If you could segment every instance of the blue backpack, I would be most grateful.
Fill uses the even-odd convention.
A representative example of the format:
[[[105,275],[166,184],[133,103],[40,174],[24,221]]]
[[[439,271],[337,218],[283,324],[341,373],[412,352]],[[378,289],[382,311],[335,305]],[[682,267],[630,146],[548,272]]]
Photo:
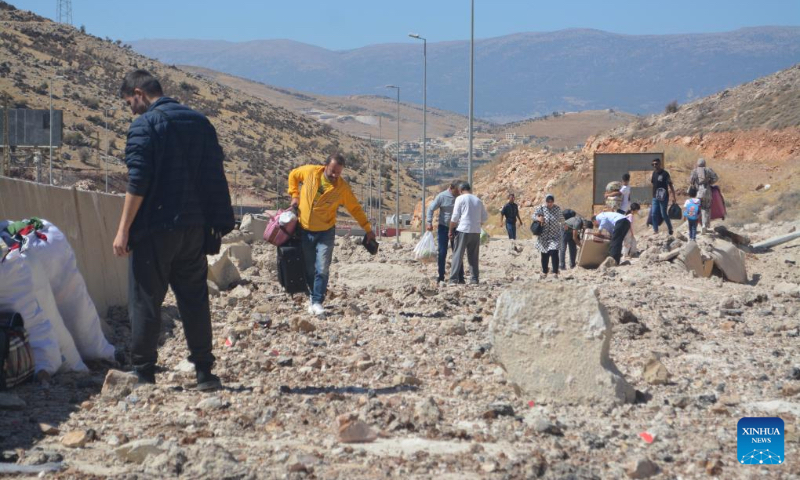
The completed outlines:
[[[695,202],[689,202],[684,208],[683,216],[689,220],[697,220],[699,214],[700,208],[700,204]]]

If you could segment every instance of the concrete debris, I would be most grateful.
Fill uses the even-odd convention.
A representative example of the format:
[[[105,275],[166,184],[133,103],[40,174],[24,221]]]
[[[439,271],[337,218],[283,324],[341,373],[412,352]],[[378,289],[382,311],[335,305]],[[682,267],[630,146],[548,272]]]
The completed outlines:
[[[109,370],[106,376],[102,387],[101,394],[104,398],[119,400],[123,399],[131,393],[137,382],[137,379],[136,375],[115,370]]]
[[[414,408],[414,418],[419,426],[434,426],[438,424],[442,417],[442,412],[433,397],[428,397],[417,402]]]
[[[735,436],[719,425],[746,416],[784,417],[787,452],[797,448],[800,366],[793,355],[800,330],[798,249],[789,243],[747,258],[749,285],[691,276],[677,256],[671,263],[653,261],[660,253],[687,251],[689,242],[639,229],[635,235],[643,253],[623,268],[565,270],[559,277],[525,283],[524,278],[540,269],[539,256],[527,238],[516,242],[525,252],[510,254],[512,242],[497,238],[481,249],[482,285],[451,287],[435,283],[435,266],[411,262],[413,245],[402,244],[397,251],[382,248],[374,258],[352,239],[337,238],[325,319],[308,317],[306,297],[285,295],[275,279],[275,247],[259,241],[252,244],[253,266],[211,300],[215,367],[226,388],[212,394],[197,392],[173,293],[167,294],[160,342],[158,383],[98,396],[105,372],[54,376],[45,383],[30,382],[7,392],[28,405],[0,416],[6,444],[2,459],[22,463],[60,462],[47,451],[61,452],[72,478],[382,478],[388,471],[400,478],[446,477],[450,472],[465,478],[616,478],[642,474],[642,464],[627,465],[629,459],[652,460],[663,477],[746,478],[747,471],[715,463],[718,453],[735,447]],[[125,308],[108,311],[109,339],[124,350],[131,333]],[[60,441],[66,432],[94,430],[100,438],[79,448],[65,448]],[[755,242],[787,231],[792,225],[775,222],[745,231]],[[643,374],[650,352],[669,352],[661,359],[652,384]],[[701,258],[711,252],[716,232],[696,239]],[[129,457],[117,448],[145,440]],[[621,386],[615,363],[637,390]],[[344,441],[340,441],[338,416],[351,411],[342,433]],[[61,434],[44,434],[40,422],[57,427]],[[501,324],[506,325],[512,338],[492,333]],[[605,337],[610,322],[615,337]]]
[[[208,257],[208,279],[217,285],[219,290],[227,290],[230,285],[241,280],[240,272],[231,260],[226,251],[221,251],[219,254]]]
[[[618,266],[617,265],[617,263],[615,259],[611,257],[608,257],[603,260],[599,266],[599,269],[604,270]]]
[[[92,438],[91,434],[87,431],[83,430],[77,431],[72,431],[65,434],[61,441],[62,445],[69,448],[81,448],[85,446]]]
[[[780,282],[773,287],[773,291],[776,295],[795,298],[800,298],[800,284],[793,284],[786,282]]]
[[[652,357],[646,362],[643,373],[643,377],[646,382],[651,385],[664,385],[668,383],[669,379],[669,373],[661,361],[657,357]]]
[[[636,479],[641,479],[648,478],[655,475],[659,472],[658,466],[650,460],[646,458],[638,458],[633,460],[626,465],[626,473],[629,478]]]
[[[292,330],[296,332],[309,333],[314,332],[317,328],[312,322],[304,318],[300,317],[293,317],[290,322],[290,326]]]
[[[57,435],[61,432],[60,431],[57,427],[47,423],[39,423],[39,428],[42,433],[46,435]]]
[[[232,244],[223,246],[221,253],[225,252],[237,266],[240,271],[244,271],[253,266],[252,247],[246,243],[242,242]]]
[[[377,436],[370,426],[363,421],[358,419],[357,415],[353,414],[346,414],[341,416],[337,420],[337,427],[338,439],[340,443],[368,443],[376,440]]]
[[[720,241],[714,241],[711,253],[714,263],[722,272],[727,280],[738,283],[745,283],[748,281],[745,263],[745,254],[734,245],[728,242]]]
[[[571,402],[632,402],[635,396],[633,388],[627,383],[609,356],[611,328],[605,308],[600,304],[594,291],[588,288],[554,284],[527,284],[505,291],[500,295],[490,329],[494,355],[508,373],[509,379],[521,388],[527,395],[556,403]],[[533,343],[538,345],[537,349],[530,348]]]
[[[166,451],[160,447],[162,442],[158,439],[144,439],[131,442],[117,448],[114,452],[122,461],[141,464],[150,456],[158,455]]]
[[[269,220],[266,216],[257,214],[253,215],[249,214],[245,214],[242,219],[239,229],[243,235],[243,240],[247,243],[251,243],[263,240],[263,235]]]

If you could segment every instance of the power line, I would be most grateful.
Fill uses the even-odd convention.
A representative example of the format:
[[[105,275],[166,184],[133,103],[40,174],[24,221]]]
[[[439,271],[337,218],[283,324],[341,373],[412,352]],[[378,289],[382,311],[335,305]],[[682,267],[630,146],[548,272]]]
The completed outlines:
[[[58,23],[73,25],[72,4],[72,0],[57,0],[57,19]]]

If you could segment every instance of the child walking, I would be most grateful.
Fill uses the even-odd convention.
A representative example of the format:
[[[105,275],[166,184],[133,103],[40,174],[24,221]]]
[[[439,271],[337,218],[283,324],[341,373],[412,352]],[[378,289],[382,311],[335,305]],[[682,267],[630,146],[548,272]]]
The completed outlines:
[[[687,219],[689,227],[689,237],[691,241],[696,241],[698,218],[700,214],[701,202],[701,198],[698,198],[697,193],[697,188],[691,187],[688,193],[690,198],[688,198],[684,204],[683,212],[683,216]]]

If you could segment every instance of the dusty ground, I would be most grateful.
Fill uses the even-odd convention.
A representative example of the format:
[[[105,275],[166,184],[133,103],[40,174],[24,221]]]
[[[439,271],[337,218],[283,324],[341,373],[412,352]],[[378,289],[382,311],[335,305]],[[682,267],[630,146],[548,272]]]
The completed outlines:
[[[435,265],[411,261],[411,244],[396,250],[386,241],[376,258],[348,239],[338,239],[326,319],[312,318],[305,313],[306,299],[281,294],[274,273],[274,248],[256,245],[256,266],[244,272],[243,287],[212,299],[217,368],[227,387],[215,394],[192,391],[193,373],[184,360],[187,353],[173,297],[167,299],[158,385],[137,388],[131,395],[116,400],[99,395],[106,369],[98,365],[90,376],[59,375],[48,385],[27,385],[13,392],[28,404],[23,410],[0,410],[0,434],[5,458],[26,465],[63,460],[64,469],[45,478],[293,478],[624,478],[632,460],[648,459],[658,466],[662,478],[700,478],[712,474],[724,478],[799,478],[800,358],[800,300],[786,292],[798,292],[800,240],[785,244],[768,253],[747,255],[750,284],[693,278],[676,265],[633,258],[631,264],[606,270],[571,270],[558,279],[538,280],[539,259],[529,239],[515,243],[494,238],[482,251],[482,285],[443,287],[434,284]],[[615,407],[608,404],[556,405],[516,391],[493,359],[488,329],[500,291],[535,287],[541,281],[597,286],[613,321],[612,359],[639,393],[638,403]],[[781,416],[786,424],[786,464],[779,466],[744,466],[736,464],[736,423],[742,416]],[[336,417],[353,412],[380,434],[375,443],[341,444],[336,433]],[[114,452],[118,445],[150,439],[160,448],[142,463],[127,462]],[[671,375],[666,385],[649,385],[642,377],[643,362],[656,352]],[[770,237],[800,226],[799,222],[746,226],[754,240]],[[110,317],[115,343],[126,343],[129,326],[121,309]],[[69,449],[61,443],[65,433],[89,431],[90,440],[83,448]],[[664,248],[668,237],[639,234],[642,247]],[[44,435],[38,425],[44,422],[57,427],[59,433]],[[640,433],[652,435],[652,443],[645,442]]]

